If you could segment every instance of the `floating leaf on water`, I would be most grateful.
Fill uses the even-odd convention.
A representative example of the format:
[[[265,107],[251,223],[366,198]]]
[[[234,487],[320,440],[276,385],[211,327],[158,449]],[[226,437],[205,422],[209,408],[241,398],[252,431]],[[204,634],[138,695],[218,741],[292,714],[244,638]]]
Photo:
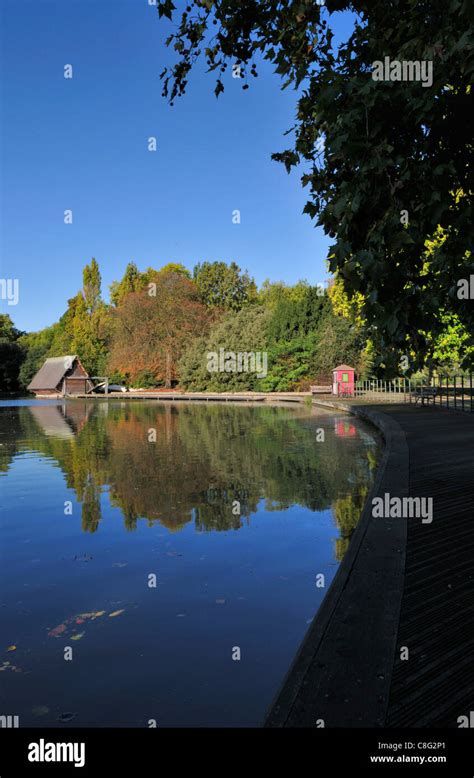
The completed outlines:
[[[32,712],[34,716],[39,717],[45,715],[50,712],[50,710],[47,706],[41,705],[32,708]]]
[[[0,667],[0,671],[3,671],[22,672],[22,670],[16,666],[11,664],[10,662],[4,662],[2,667]]]
[[[81,639],[85,634],[85,632],[81,632],[73,635],[72,635],[70,639],[76,641]]]
[[[82,613],[77,616],[76,619],[78,618],[83,620],[83,621],[87,619],[93,618],[95,614],[94,612],[89,612],[87,613]]]
[[[64,712],[59,715],[57,719],[59,721],[62,723],[67,723],[74,719],[77,715],[76,713],[68,712]]]
[[[59,625],[48,633],[49,636],[58,637],[65,631],[66,631],[66,626],[64,623]]]
[[[15,651],[17,647],[15,646],[17,645],[12,645],[7,648],[7,652],[11,652]]]
[[[80,624],[84,623],[84,619],[80,618],[76,618],[76,624]]]
[[[124,611],[124,609],[119,609],[121,610],[114,611],[109,614],[109,618],[117,616],[123,613]]]
[[[95,612],[92,617],[92,619],[95,619],[100,617],[104,615],[107,612],[104,610],[96,612]]]

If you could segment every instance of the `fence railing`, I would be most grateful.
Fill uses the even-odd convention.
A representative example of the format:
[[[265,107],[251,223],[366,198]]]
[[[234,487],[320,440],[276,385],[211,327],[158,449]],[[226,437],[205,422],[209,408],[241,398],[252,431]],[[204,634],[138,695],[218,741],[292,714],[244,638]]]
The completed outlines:
[[[408,402],[411,391],[410,381],[405,378],[397,378],[390,380],[373,379],[362,381],[357,381],[355,385],[355,396],[381,402]]]
[[[374,379],[363,381],[357,381],[355,385],[355,396],[378,402],[405,402],[419,404],[432,404],[451,409],[474,413],[474,376],[472,372],[468,374],[451,376],[439,375],[428,381],[399,378],[390,380]]]

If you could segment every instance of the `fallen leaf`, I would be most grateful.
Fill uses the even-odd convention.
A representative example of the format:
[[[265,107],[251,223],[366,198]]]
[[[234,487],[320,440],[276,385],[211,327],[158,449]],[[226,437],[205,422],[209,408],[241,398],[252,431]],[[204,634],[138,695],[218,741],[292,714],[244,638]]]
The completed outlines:
[[[46,715],[50,710],[47,706],[41,705],[42,706],[37,706],[32,708],[32,711],[33,715],[38,717],[41,716]]]
[[[77,618],[76,620],[76,624],[80,624],[84,623],[84,619],[80,618]]]
[[[7,652],[11,652],[15,651],[17,647],[15,646],[17,645],[12,645],[7,648]]]
[[[103,610],[95,613],[92,618],[94,619],[102,616],[107,612],[104,610]]]
[[[77,633],[71,636],[70,640],[75,640],[75,641],[79,640],[84,636],[85,632],[80,632],[82,633]]]
[[[108,618],[118,616],[124,612],[124,609],[121,609],[110,613]]]
[[[64,712],[66,713],[62,713],[58,716],[57,720],[63,723],[67,723],[75,718],[78,714],[70,712]]]
[[[65,631],[66,631],[66,625],[64,624],[60,624],[55,628],[48,633],[49,636],[57,637]]]

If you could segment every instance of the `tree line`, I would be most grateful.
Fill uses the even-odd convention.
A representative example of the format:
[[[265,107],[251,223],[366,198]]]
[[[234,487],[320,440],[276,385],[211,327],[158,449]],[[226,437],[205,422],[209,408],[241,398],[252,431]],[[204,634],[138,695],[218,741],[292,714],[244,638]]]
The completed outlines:
[[[37,332],[21,333],[7,315],[1,318],[1,348],[5,355],[2,383],[2,392],[23,391],[46,358],[76,353],[90,375],[105,375],[134,387],[175,386],[198,390],[255,389],[259,380],[253,373],[209,373],[206,368],[208,352],[222,348],[239,352],[268,350],[270,367],[267,377],[258,387],[265,391],[299,389],[318,373],[328,373],[337,361],[344,359],[360,363],[363,344],[362,330],[346,317],[334,313],[332,304],[322,288],[303,281],[291,286],[267,280],[259,290],[254,280],[235,263],[205,262],[197,264],[191,272],[181,264],[169,263],[158,269],[139,270],[133,261],[128,264],[122,278],[110,286],[110,304],[103,300],[99,263],[94,258],[84,268],[82,289],[68,301],[67,309],[58,322]],[[329,332],[334,342],[328,346]]]
[[[90,375],[105,376],[133,387],[179,387],[192,391],[244,391],[248,390],[281,391],[305,390],[313,382],[330,383],[331,371],[341,361],[355,366],[359,378],[400,376],[401,349],[390,346],[367,327],[364,317],[364,296],[358,295],[349,300],[338,278],[325,287],[304,281],[291,285],[266,280],[259,289],[253,278],[235,263],[205,262],[197,264],[192,271],[177,263],[169,263],[158,269],[139,270],[134,261],[128,264],[121,280],[111,283],[109,304],[103,300],[99,263],[94,258],[84,268],[82,289],[68,301],[67,309],[57,322],[37,332],[21,333],[7,314],[0,317],[0,391],[5,394],[24,391],[46,358],[76,353]],[[467,335],[460,322],[447,317],[443,334],[432,339],[432,346],[425,359],[428,369],[457,370],[465,355]],[[207,355],[222,350],[229,352],[266,352],[269,367],[264,376],[253,372],[209,371]]]

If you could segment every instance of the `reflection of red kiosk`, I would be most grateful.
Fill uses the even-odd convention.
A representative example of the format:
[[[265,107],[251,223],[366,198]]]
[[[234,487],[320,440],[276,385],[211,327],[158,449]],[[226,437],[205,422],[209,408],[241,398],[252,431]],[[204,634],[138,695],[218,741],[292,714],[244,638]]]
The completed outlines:
[[[345,438],[350,436],[350,438],[355,437],[357,433],[356,428],[348,419],[337,419],[335,422],[335,432],[336,436]]]
[[[333,371],[333,394],[339,396],[354,396],[355,382],[355,369],[347,365],[343,364],[336,367]]]

